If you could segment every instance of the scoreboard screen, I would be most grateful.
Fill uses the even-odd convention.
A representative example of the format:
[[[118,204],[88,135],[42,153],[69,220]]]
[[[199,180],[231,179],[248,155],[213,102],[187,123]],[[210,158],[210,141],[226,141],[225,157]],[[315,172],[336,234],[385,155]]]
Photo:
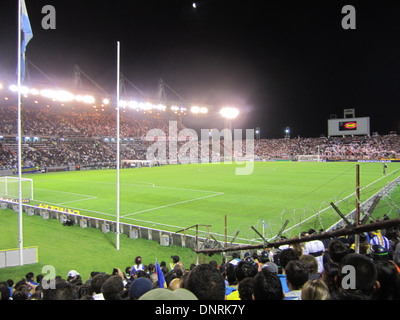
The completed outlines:
[[[370,117],[359,117],[357,118],[331,119],[328,120],[328,136],[333,136],[354,135],[370,135]]]
[[[342,121],[344,122],[339,122],[339,131],[357,130],[357,121],[345,121],[347,122]]]

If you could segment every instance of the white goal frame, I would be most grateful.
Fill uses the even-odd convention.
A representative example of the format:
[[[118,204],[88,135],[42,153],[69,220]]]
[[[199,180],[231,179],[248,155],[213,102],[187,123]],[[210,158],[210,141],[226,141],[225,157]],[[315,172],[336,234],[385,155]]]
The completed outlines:
[[[1,177],[0,178],[0,197],[4,197],[8,198],[17,199],[19,198],[18,191],[18,186],[17,189],[17,193],[15,196],[14,194],[10,195],[8,193],[10,188],[9,187],[11,183],[19,184],[18,183],[20,178],[16,177],[7,176],[3,176]],[[28,198],[33,201],[33,179],[27,178],[21,178],[21,182],[22,186],[21,187],[23,195],[23,198]],[[28,189],[30,190],[26,191],[27,186],[26,188],[27,183],[29,185]]]
[[[297,157],[297,161],[302,162],[320,162],[321,160],[321,158],[319,154],[315,154],[317,155],[298,155]]]

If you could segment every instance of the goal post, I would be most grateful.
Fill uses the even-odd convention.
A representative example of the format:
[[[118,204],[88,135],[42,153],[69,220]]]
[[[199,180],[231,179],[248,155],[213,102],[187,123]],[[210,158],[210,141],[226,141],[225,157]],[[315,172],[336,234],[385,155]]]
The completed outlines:
[[[320,155],[298,155],[297,157],[297,161],[302,162],[320,162],[321,160]]]
[[[10,199],[19,199],[19,178],[17,177],[4,176],[0,178],[0,197]],[[22,198],[25,199],[33,200],[33,180],[29,178],[21,178],[21,186]]]

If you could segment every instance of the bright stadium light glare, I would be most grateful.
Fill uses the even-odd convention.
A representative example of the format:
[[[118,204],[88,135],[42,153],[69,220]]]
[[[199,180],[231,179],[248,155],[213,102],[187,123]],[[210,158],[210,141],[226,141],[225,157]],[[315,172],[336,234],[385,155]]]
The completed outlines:
[[[208,113],[208,108],[204,107],[201,107],[199,111],[200,111],[200,113],[204,114]]]
[[[38,95],[40,93],[39,90],[35,89],[36,88],[32,88],[31,90],[30,88],[30,93],[33,95]]]
[[[166,106],[161,104],[158,104],[156,107],[157,110],[165,111],[166,110]]]
[[[239,110],[236,108],[229,107],[225,107],[220,110],[220,112],[221,116],[227,119],[235,119],[239,114]]]
[[[63,90],[59,90],[54,92],[54,99],[58,100],[59,101],[65,102],[66,101],[71,101],[75,99],[75,96],[71,93]]]
[[[15,84],[9,86],[9,90],[13,92],[17,92],[18,88],[17,85],[13,85]]]
[[[21,86],[21,90],[20,88],[21,94],[26,95],[28,94],[30,90],[29,89],[29,88],[25,86]]]
[[[0,83],[0,89],[3,89],[3,85],[4,84]]]
[[[197,106],[192,106],[191,109],[190,109],[193,114],[198,114],[200,112],[200,108]]]
[[[94,97],[89,95],[86,95],[84,96],[82,101],[85,103],[90,104],[95,103],[95,99]]]
[[[124,108],[128,105],[127,101],[123,100],[120,100],[119,103],[119,107],[123,107]]]
[[[132,100],[128,102],[128,106],[133,109],[138,108],[138,102],[133,100]]]
[[[104,98],[102,101],[104,105],[108,105],[110,102],[111,101],[107,98]]]

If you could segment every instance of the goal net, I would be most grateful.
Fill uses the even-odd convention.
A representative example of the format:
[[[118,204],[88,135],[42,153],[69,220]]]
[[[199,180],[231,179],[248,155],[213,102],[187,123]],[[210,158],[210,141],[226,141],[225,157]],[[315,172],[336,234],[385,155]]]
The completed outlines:
[[[300,162],[301,161],[305,162],[303,161],[307,161],[311,162],[309,161],[319,162],[320,160],[320,156],[318,155],[299,155],[298,154],[297,159]]]
[[[3,176],[5,177],[0,177],[0,197],[13,200],[18,200],[19,196],[19,179],[16,177]],[[21,187],[22,199],[26,199],[33,200],[33,180],[26,178],[21,178]]]

